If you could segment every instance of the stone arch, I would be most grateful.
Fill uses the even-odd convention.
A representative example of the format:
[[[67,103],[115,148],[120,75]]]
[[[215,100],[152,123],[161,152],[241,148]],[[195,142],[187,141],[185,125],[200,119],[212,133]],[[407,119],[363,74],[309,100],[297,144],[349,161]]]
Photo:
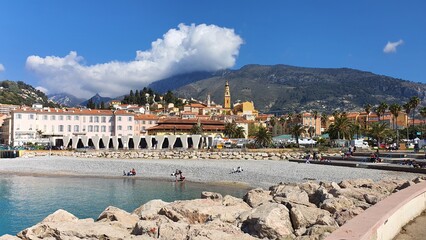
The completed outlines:
[[[91,147],[95,147],[95,146],[92,139],[90,137],[88,140],[88,145],[86,146]]]
[[[122,149],[123,147],[123,143],[121,138],[118,138],[118,149]]]
[[[139,148],[142,149],[148,149],[148,146],[146,138],[142,138],[140,141]]]
[[[108,148],[113,149],[114,148],[113,139],[111,138],[109,139]]]
[[[181,139],[182,138],[178,137],[175,142],[173,146],[173,148],[183,148],[183,144]]]
[[[99,144],[99,148],[105,148],[105,143],[104,145],[103,139],[100,139]]]
[[[134,141],[133,138],[129,138],[128,143],[128,148],[130,149],[134,149],[135,147]]]
[[[169,148],[169,139],[167,138],[166,137],[163,141],[161,148],[161,149],[165,149]]]
[[[84,148],[84,145],[82,139],[78,139],[77,146],[76,148]]]

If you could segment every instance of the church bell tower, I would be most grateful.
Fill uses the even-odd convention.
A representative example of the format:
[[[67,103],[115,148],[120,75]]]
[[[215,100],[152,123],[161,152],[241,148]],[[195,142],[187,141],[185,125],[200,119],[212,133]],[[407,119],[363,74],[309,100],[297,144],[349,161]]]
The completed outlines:
[[[231,100],[230,89],[228,81],[227,80],[225,85],[224,100],[224,109],[229,110],[231,109]]]

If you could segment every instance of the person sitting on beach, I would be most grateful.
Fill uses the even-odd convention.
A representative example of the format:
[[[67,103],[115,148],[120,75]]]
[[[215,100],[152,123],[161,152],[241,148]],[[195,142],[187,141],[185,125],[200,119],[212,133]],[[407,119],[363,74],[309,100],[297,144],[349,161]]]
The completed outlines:
[[[136,174],[136,170],[133,168],[132,167],[131,174],[133,176],[137,175]]]

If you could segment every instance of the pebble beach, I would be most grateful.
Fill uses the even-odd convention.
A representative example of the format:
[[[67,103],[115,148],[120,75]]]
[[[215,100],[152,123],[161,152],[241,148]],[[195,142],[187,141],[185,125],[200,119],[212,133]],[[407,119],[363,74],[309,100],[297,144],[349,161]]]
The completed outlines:
[[[368,178],[376,181],[381,179],[392,178],[413,179],[419,174],[369,169],[298,163],[281,160],[240,160],[218,159],[211,160],[191,159],[120,159],[86,158],[51,156],[42,157],[6,159],[0,159],[0,174],[33,175],[109,177],[122,178],[123,172],[135,168],[137,172],[136,178],[155,179],[173,181],[174,177],[170,174],[177,169],[182,170],[187,181],[214,184],[234,184],[249,188],[261,187],[266,189],[281,182],[286,183],[298,183],[310,180],[319,181],[330,181],[339,182],[345,179],[351,179]],[[239,166],[244,170],[239,173],[231,173],[232,169]]]

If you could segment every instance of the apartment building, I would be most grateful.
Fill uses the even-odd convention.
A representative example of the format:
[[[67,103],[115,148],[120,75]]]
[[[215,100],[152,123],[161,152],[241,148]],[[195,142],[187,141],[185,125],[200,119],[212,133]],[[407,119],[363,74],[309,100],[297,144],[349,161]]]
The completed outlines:
[[[4,135],[9,135],[9,139],[5,139],[5,143],[16,146],[31,142],[33,143],[40,142],[44,142],[47,138],[51,139],[68,137],[69,138],[83,136],[89,138],[107,136],[132,136],[134,133],[134,114],[128,112],[124,110],[97,110],[87,109],[65,108],[61,109],[55,108],[36,108],[24,107],[12,111],[10,119],[5,120],[4,131],[8,131]]]

